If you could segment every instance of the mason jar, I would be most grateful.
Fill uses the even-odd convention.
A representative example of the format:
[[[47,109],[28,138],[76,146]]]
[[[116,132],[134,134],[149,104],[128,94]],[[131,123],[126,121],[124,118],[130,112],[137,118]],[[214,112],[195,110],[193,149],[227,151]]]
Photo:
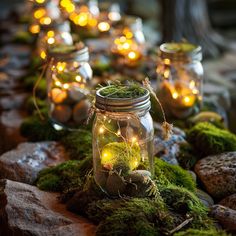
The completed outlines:
[[[158,63],[157,68],[158,82],[158,86],[157,93],[160,100],[161,101],[167,115],[177,118],[185,118],[199,111],[202,100],[203,67],[201,63],[202,57],[202,51],[200,46],[185,42],[181,43],[165,43],[160,46]]]
[[[136,66],[140,61],[145,54],[145,38],[143,32],[142,26],[142,22],[141,18],[130,16],[126,16],[120,23],[112,32],[113,36],[113,41],[111,50],[114,55],[120,56],[120,58],[119,62],[126,65],[131,66]]]
[[[138,183],[136,177],[142,179],[143,176],[150,178],[153,173],[153,137],[154,133],[153,128],[153,122],[149,113],[150,107],[150,96],[148,90],[142,88],[142,92],[139,96],[133,97],[121,97],[117,96],[112,92],[107,95],[107,92],[113,91],[113,85],[96,90],[96,114],[93,126],[93,159],[94,175],[96,183],[110,195],[117,195],[122,194],[131,195],[130,190],[134,185],[139,187],[134,189],[132,195],[136,196],[136,189],[143,191],[142,183]],[[129,86],[124,86],[124,88],[129,90]]]
[[[40,31],[37,43],[37,53],[41,58],[42,59],[46,59],[47,55],[47,51],[52,47],[55,47],[59,45],[73,45],[73,41],[72,36],[70,32],[70,26],[68,21],[64,21],[63,23],[59,22],[54,22],[48,26],[41,26],[42,30]]]
[[[47,87],[49,107],[49,116],[55,129],[76,129],[80,125],[84,124],[87,118],[90,107],[90,103],[88,97],[91,87],[92,71],[88,62],[89,58],[88,48],[83,46],[79,48],[73,47],[68,47],[67,53],[64,47],[64,52],[61,52],[59,48],[52,49],[49,53],[50,60],[47,72]]]

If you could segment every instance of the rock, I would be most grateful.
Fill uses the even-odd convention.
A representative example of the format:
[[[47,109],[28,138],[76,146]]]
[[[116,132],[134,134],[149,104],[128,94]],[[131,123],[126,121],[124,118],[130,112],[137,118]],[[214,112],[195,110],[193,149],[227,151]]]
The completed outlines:
[[[211,196],[206,193],[203,191],[199,189],[196,189],[196,194],[202,203],[207,207],[211,207],[214,203],[214,201]]]
[[[40,191],[36,187],[8,180],[0,180],[0,235],[17,236],[27,235],[28,236],[45,236],[43,235],[52,236],[58,235],[75,236],[80,235],[82,236],[95,235],[95,226],[83,219],[66,210],[66,206],[58,202],[56,194]]]
[[[83,100],[79,102],[75,105],[75,106],[73,110],[73,118],[76,123],[80,123],[85,120],[88,116],[90,107],[91,106],[88,100]]]
[[[109,173],[106,184],[106,189],[109,194],[113,196],[116,196],[121,194],[125,191],[126,185],[126,184],[124,180],[120,175],[115,172],[111,173]]]
[[[26,141],[26,139],[21,136],[20,131],[20,126],[27,115],[25,112],[18,110],[13,109],[15,110],[6,111],[2,112],[0,119],[0,152],[1,154],[11,149],[16,147],[19,143]]]
[[[220,201],[219,204],[232,209],[236,211],[236,194],[233,194],[229,196]]]
[[[151,173],[149,171],[145,170],[134,170],[136,171],[132,171],[125,179],[129,182],[139,182],[143,183],[145,180],[145,178],[150,177],[151,177]]]
[[[68,122],[72,114],[72,111],[70,107],[66,105],[56,105],[52,112],[52,118],[61,123],[65,123]]]
[[[194,172],[190,170],[187,171],[189,172],[191,176],[195,183],[196,181],[197,183],[197,177],[195,173],[196,172]]]
[[[176,158],[180,150],[180,145],[186,143],[185,136],[185,132],[180,129],[176,127],[173,128],[173,133],[169,140],[164,140],[164,135],[160,124],[156,123],[154,123],[155,132],[154,145],[154,155],[158,156],[159,157],[163,160],[171,164],[173,164],[177,165],[178,163],[177,158]]]
[[[0,157],[0,167],[1,171],[0,174],[0,178],[5,178],[16,181],[21,182],[32,184],[36,180],[38,172],[43,169],[47,167],[56,165],[65,161],[68,159],[63,146],[60,145],[56,142],[51,141],[51,142],[27,143],[23,143],[19,145],[16,149],[5,153]]]
[[[208,193],[215,198],[220,199],[236,192],[236,152],[227,152],[229,153],[224,153],[216,155],[209,156],[197,162],[195,166],[195,172],[200,179],[204,185]]]
[[[224,228],[229,231],[236,231],[236,211],[231,209],[230,208],[219,205],[216,205],[212,206],[210,214],[220,223],[223,227]]]
[[[30,94],[24,93],[19,93],[17,94],[13,94],[9,96],[5,96],[1,98],[0,99],[0,109],[4,110],[13,109],[17,109],[22,108],[26,100],[29,95]]]

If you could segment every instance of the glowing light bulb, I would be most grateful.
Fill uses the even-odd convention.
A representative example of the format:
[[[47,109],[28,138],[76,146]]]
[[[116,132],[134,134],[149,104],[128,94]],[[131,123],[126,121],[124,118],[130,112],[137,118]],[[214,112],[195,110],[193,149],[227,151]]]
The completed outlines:
[[[39,19],[43,17],[46,13],[45,9],[41,8],[37,10],[34,12],[34,17],[37,19]]]
[[[37,25],[31,25],[29,30],[31,30],[29,31],[33,34],[35,34],[39,33],[40,29],[40,26],[36,24]]]
[[[81,82],[82,80],[81,76],[79,75],[78,74],[75,78],[75,79],[77,82]]]
[[[101,22],[98,24],[98,28],[101,32],[105,32],[109,31],[110,27],[110,24],[107,22]]]
[[[70,84],[67,83],[63,84],[63,88],[66,89],[70,88],[69,87],[69,85]]]
[[[134,60],[138,58],[138,54],[136,52],[132,51],[128,53],[128,57],[130,60]]]
[[[64,70],[66,66],[66,63],[64,62],[58,62],[56,67],[59,72],[65,71]]]
[[[164,58],[164,62],[166,65],[170,65],[170,61],[167,57],[165,60]]]
[[[55,34],[54,31],[51,30],[47,32],[47,36],[50,37],[54,37]]]
[[[102,127],[99,128],[99,133],[102,134],[105,132],[105,129]]]
[[[112,21],[119,21],[121,18],[121,16],[119,12],[111,12],[108,14],[108,18]]]
[[[178,98],[178,93],[176,92],[175,91],[172,95],[173,98],[176,99]]]
[[[131,140],[132,144],[133,143],[137,142],[137,138],[135,137],[134,136]]]
[[[61,87],[62,84],[61,83],[58,79],[56,82],[55,80],[55,85],[59,87]]]
[[[123,45],[124,50],[125,49],[129,49],[130,48],[130,44],[127,42],[126,41]]]
[[[44,17],[40,19],[40,24],[47,25],[51,24],[52,21],[50,17]]]
[[[74,20],[75,24],[76,24],[83,27],[87,25],[88,23],[89,14],[85,12],[81,12],[78,16],[76,16]]]
[[[169,78],[170,72],[168,69],[164,71],[164,76],[166,79]]]
[[[195,93],[195,95],[199,93],[199,92],[195,87],[192,91],[194,95]]]
[[[47,58],[45,57],[47,56],[45,51],[41,51],[40,53],[40,57],[43,59]]]
[[[117,136],[120,136],[121,135],[121,131],[119,129],[117,132]]]
[[[45,2],[45,0],[36,0],[37,3],[41,4]]]
[[[190,101],[190,99],[187,95],[184,99],[184,101],[187,105]]]
[[[55,43],[55,39],[53,37],[49,37],[51,38],[48,38],[47,42],[49,43],[47,44],[54,44]]]

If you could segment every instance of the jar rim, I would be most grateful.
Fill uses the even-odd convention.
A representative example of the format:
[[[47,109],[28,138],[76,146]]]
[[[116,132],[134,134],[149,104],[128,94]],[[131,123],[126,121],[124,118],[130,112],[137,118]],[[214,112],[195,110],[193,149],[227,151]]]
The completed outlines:
[[[149,111],[151,107],[150,96],[149,92],[146,88],[142,88],[145,90],[145,94],[139,97],[135,98],[114,98],[101,95],[101,91],[110,86],[106,86],[96,91],[96,98],[95,107],[102,110],[112,112],[132,112],[145,111]]]
[[[161,44],[159,49],[160,51],[160,56],[162,59],[179,60],[196,60],[201,61],[202,59],[202,48],[200,45],[196,45],[188,42],[167,42],[169,43],[165,43]]]

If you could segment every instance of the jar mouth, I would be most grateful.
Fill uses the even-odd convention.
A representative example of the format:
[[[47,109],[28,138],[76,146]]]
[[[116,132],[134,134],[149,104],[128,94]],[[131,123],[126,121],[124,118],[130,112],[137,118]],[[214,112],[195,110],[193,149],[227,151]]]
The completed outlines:
[[[115,112],[136,112],[149,111],[151,107],[150,97],[150,93],[147,89],[143,88],[145,90],[145,94],[139,97],[135,98],[114,98],[107,96],[105,96],[101,95],[101,91],[108,87],[103,87],[96,91],[96,98],[95,107],[99,109],[104,111]]]
[[[53,58],[56,61],[75,61],[82,62],[87,61],[89,60],[89,56],[88,47],[79,45],[75,45],[71,50],[64,52],[62,52],[51,50],[50,49],[48,53],[49,57],[49,58]],[[70,45],[67,46],[71,47]]]
[[[173,42],[169,43],[165,43],[160,45],[160,57],[163,59],[169,59],[174,61],[181,60],[196,60],[201,61],[202,59],[202,50],[201,46],[189,43],[190,42],[181,42],[179,43]]]

